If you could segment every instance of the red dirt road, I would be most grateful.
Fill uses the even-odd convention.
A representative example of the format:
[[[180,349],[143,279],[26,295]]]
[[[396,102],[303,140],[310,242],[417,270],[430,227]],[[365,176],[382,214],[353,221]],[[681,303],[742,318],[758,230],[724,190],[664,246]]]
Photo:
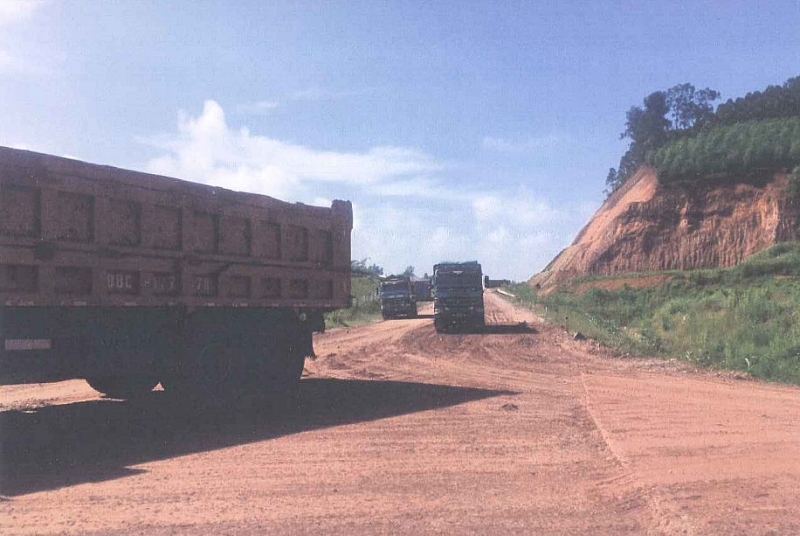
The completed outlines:
[[[489,327],[481,334],[436,334],[429,318],[383,322],[357,328],[332,330],[316,339],[317,360],[308,363],[293,416],[255,405],[232,412],[175,408],[158,391],[144,402],[128,403],[103,399],[82,382],[0,388],[0,534],[386,534],[409,533],[484,534],[800,534],[800,389],[739,380],[662,361],[613,358],[589,342],[574,342],[561,330],[486,293]]]

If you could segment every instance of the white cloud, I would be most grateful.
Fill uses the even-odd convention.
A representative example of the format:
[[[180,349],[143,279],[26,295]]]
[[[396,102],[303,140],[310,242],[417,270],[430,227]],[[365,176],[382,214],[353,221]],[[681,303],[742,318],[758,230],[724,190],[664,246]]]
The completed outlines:
[[[296,91],[291,94],[290,99],[300,101],[316,101],[325,99],[330,97],[333,95],[329,92],[326,92],[319,88],[308,88],[308,89]]]
[[[509,140],[502,138],[488,136],[483,138],[482,143],[483,148],[489,150],[506,153],[527,153],[538,152],[547,149],[552,149],[564,143],[565,139],[561,136],[555,134],[551,134],[543,137],[531,138],[524,140]]]
[[[378,88],[371,87],[367,87],[359,89],[345,90],[340,91],[324,89],[316,87],[312,87],[303,90],[299,90],[294,92],[289,95],[288,100],[295,101],[312,102],[328,100],[335,100],[366,95],[375,92]]]
[[[0,33],[0,37],[8,43],[0,43],[0,74],[38,74],[43,68],[25,60],[23,55],[13,50],[19,44]],[[32,18],[37,11],[44,3],[36,0],[0,0],[0,28],[21,24]]]
[[[23,69],[24,64],[20,58],[14,56],[7,51],[0,48],[0,72],[18,71]]]
[[[545,266],[571,240],[571,236],[583,223],[583,214],[572,207],[568,209],[556,209],[547,202],[523,188],[519,188],[515,191],[505,191],[479,194],[472,201],[472,212],[474,219],[474,233],[480,237],[485,271],[497,278],[526,279]]]
[[[42,6],[43,2],[35,0],[0,0],[0,26],[24,21],[32,17],[36,10]]]
[[[415,266],[417,274],[430,273],[434,264],[446,260],[464,260],[477,258],[479,247],[467,226],[458,225],[459,214],[440,210],[427,211],[415,205],[395,204],[391,201],[378,201],[356,209],[358,223],[353,232],[353,258],[367,257],[385,269],[386,273],[400,273],[409,265]]]
[[[235,108],[239,113],[257,115],[265,114],[277,108],[281,105],[280,102],[274,101],[258,101],[240,104]]]
[[[198,117],[192,117],[184,113],[179,114],[177,135],[162,135],[151,139],[150,143],[168,152],[147,163],[148,171],[185,178],[199,182],[270,195],[296,197],[303,195],[299,187],[313,183],[334,183],[367,188],[397,180],[413,179],[418,175],[426,175],[440,170],[443,166],[425,153],[412,149],[396,147],[375,147],[363,152],[339,152],[318,150],[301,145],[252,134],[245,128],[236,131],[228,126],[222,107],[212,99],[205,102],[202,114]]]
[[[419,274],[430,272],[434,264],[446,260],[478,260],[492,277],[524,280],[543,267],[566,245],[584,222],[585,208],[556,209],[546,200],[523,187],[505,188],[496,184],[489,188],[466,184],[457,177],[457,168],[419,150],[400,147],[372,147],[359,152],[341,152],[319,149],[251,133],[247,128],[230,128],[221,105],[210,99],[199,116],[180,113],[176,132],[153,137],[147,141],[162,152],[146,164],[147,171],[243,191],[266,194],[285,200],[328,206],[333,198],[351,199],[354,211],[353,258],[369,258],[390,272],[398,272],[413,264]]]
[[[332,204],[332,199],[324,197],[317,197],[312,200],[310,204],[316,206],[326,207],[330,207]]]
[[[546,202],[532,195],[523,188],[515,192],[507,192],[503,194],[490,193],[478,194],[472,200],[472,209],[477,221],[483,223],[491,223],[499,220],[511,222],[518,225],[527,226],[547,225],[557,223],[564,220],[566,214],[562,211],[553,208]]]
[[[464,203],[459,199],[409,203],[401,198],[372,200],[368,205],[359,205],[355,208],[357,224],[353,235],[353,254],[355,258],[367,257],[390,272],[402,271],[407,265],[415,265],[418,274],[431,271],[433,264],[446,260],[460,261],[477,260],[481,262],[485,272],[495,277],[525,280],[542,268],[564,247],[571,241],[572,236],[583,223],[582,214],[575,211],[540,210],[546,203],[532,201],[533,196],[522,197],[516,192],[501,192],[492,197],[493,209],[484,213],[476,212],[469,203]],[[536,218],[525,215],[529,211],[537,212]],[[483,195],[476,199],[486,200],[491,196]],[[495,211],[494,207],[507,208]]]
[[[464,192],[460,192],[446,185],[442,180],[425,177],[413,177],[408,179],[400,179],[376,185],[372,188],[372,192],[377,195],[388,197],[400,197],[415,198],[429,200],[449,200],[464,199]]]
[[[376,92],[376,88],[369,87],[357,90],[334,91],[314,87],[296,91],[290,93],[280,100],[262,100],[243,103],[236,106],[236,111],[241,114],[256,115],[264,115],[290,102],[310,102],[329,101],[361,96]]]

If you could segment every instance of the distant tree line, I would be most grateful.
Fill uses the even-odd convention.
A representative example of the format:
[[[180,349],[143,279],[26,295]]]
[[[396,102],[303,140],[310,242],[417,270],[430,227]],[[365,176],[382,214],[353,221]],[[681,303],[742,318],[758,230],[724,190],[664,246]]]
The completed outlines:
[[[370,258],[365,258],[358,260],[351,260],[351,274],[356,277],[372,277],[379,278],[384,276],[385,274],[384,268],[374,263],[370,263]],[[415,266],[410,265],[399,275],[411,278],[415,277]],[[393,274],[388,277],[397,277]]]
[[[380,266],[374,263],[369,264],[369,258],[366,258],[358,260],[351,260],[351,272],[354,277],[362,276],[381,277],[384,273],[384,269]]]
[[[748,93],[745,97],[720,104],[715,111],[712,104],[720,97],[720,93],[709,88],[698,90],[690,83],[680,84],[665,91],[654,92],[645,98],[642,106],[632,106],[626,114],[626,128],[620,138],[630,140],[628,149],[621,159],[618,168],[611,168],[606,179],[607,194],[612,193],[628,180],[639,166],[650,161],[667,180],[676,180],[685,169],[687,178],[714,173],[721,165],[727,171],[743,171],[760,167],[784,167],[799,163],[791,149],[797,135],[789,123],[767,123],[755,127],[756,121],[800,116],[800,76],[789,79],[782,86],[770,86],[762,92]],[[752,126],[726,130],[721,134],[709,137],[713,130],[744,122],[754,122]],[[762,148],[771,141],[778,141],[782,146],[772,151]],[[760,139],[747,142],[738,137],[754,135]],[[724,164],[714,162],[714,158],[725,155],[727,159]],[[746,152],[735,158],[729,154],[742,148]],[[709,144],[713,146],[709,154],[701,153]],[[689,143],[690,139],[702,136],[704,140]],[[795,136],[785,148],[786,136]],[[733,167],[736,160],[745,167]]]
[[[720,104],[711,119],[711,126],[726,125],[746,121],[788,117],[800,115],[800,76],[788,80],[781,86],[770,85],[762,92],[755,91],[735,100],[731,99],[724,103]]]

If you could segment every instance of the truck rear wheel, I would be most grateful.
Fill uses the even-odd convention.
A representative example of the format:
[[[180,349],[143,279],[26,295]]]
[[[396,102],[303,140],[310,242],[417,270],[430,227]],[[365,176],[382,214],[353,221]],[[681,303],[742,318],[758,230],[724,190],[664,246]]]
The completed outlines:
[[[130,399],[144,396],[151,391],[160,382],[157,378],[147,375],[135,375],[133,376],[112,376],[94,377],[86,378],[87,383],[95,390],[111,398]]]
[[[267,374],[269,377],[264,383],[268,390],[279,396],[293,396],[296,392],[297,386],[304,370],[305,358],[305,353],[298,349],[299,344],[295,343],[286,343],[278,345],[274,350],[274,354],[273,358],[269,360],[268,370]]]

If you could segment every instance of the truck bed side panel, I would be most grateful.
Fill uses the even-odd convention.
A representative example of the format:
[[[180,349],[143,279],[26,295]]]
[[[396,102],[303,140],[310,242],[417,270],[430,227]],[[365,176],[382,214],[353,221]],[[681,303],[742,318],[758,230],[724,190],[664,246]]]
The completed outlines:
[[[0,304],[7,306],[46,306],[155,307],[182,305],[190,307],[280,307],[332,309],[346,306],[350,292],[350,235],[353,217],[349,202],[334,201],[330,208],[291,204],[261,195],[241,193],[174,179],[0,147]]]

